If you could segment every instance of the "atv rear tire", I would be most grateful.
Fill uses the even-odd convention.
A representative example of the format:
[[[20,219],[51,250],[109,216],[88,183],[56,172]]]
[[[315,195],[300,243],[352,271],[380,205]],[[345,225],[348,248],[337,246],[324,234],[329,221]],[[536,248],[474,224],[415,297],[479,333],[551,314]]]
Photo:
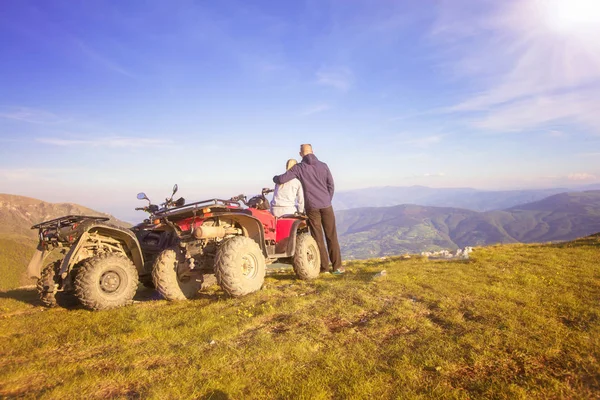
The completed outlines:
[[[294,271],[298,277],[303,280],[311,280],[317,278],[320,272],[320,254],[317,243],[311,235],[307,233],[301,233],[297,238],[295,251],[293,259],[293,267]]]
[[[261,249],[256,242],[247,237],[241,236],[235,236],[224,241],[217,252],[215,260],[215,275],[218,283],[225,292],[234,297],[241,296],[260,290],[264,282],[266,271],[266,261]]]
[[[75,289],[77,297],[83,305],[85,307],[92,310],[102,310],[116,308],[125,305],[130,304],[136,292],[138,284],[138,274],[136,269],[131,260],[121,254],[109,253],[105,253],[85,260],[79,270],[75,279]]]
[[[183,278],[178,275],[178,267],[185,264],[185,257],[179,249],[175,248],[171,248],[165,250],[158,255],[154,264],[152,273],[153,281],[157,291],[167,300],[171,301],[192,299],[198,296],[199,292],[202,288],[204,279],[201,275],[197,274],[198,280],[194,274]]]
[[[58,305],[64,307],[71,307],[78,304],[77,298],[75,297],[74,293],[70,292],[57,291],[56,287],[58,284],[56,277],[59,271],[61,264],[61,260],[59,260],[46,265],[43,269],[40,277],[37,282],[36,287],[40,300],[44,306],[52,308]]]

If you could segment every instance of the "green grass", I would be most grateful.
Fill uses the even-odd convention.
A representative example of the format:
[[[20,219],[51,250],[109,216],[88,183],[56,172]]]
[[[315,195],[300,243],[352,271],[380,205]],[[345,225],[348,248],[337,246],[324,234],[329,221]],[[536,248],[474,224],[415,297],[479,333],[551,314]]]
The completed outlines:
[[[506,245],[476,249],[470,261],[430,261],[422,258],[377,260],[350,262],[346,276],[324,276],[310,283],[295,280],[289,269],[268,275],[265,290],[233,300],[215,288],[196,301],[173,303],[145,299],[129,307],[103,312],[40,308],[32,291],[18,290],[0,293],[0,397],[73,398],[238,399],[267,398],[335,399],[424,398],[596,398],[600,396],[600,267],[599,263],[600,236],[563,245]],[[375,280],[372,276],[383,269],[389,274]],[[140,290],[141,297],[154,295]]]
[[[22,236],[2,234],[0,237],[0,290],[5,290],[15,288],[25,284],[30,284],[35,283],[28,280],[25,273],[26,268],[35,250],[36,242],[34,239],[26,238]]]

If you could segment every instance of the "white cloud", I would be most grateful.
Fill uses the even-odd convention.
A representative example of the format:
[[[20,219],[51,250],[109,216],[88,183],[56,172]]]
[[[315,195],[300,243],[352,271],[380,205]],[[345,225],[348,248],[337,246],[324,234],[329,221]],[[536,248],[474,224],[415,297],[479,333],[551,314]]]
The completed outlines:
[[[173,143],[172,141],[168,140],[149,138],[123,137],[101,137],[96,139],[73,139],[51,138],[37,138],[36,141],[42,143],[59,146],[79,146],[100,147],[123,148],[155,147],[169,145]]]
[[[74,38],[73,41],[79,48],[89,59],[107,69],[113,72],[126,76],[130,78],[136,78],[132,73],[116,62],[103,55],[79,39]]]
[[[300,114],[303,116],[307,116],[323,112],[328,110],[332,108],[331,107],[330,105],[326,103],[320,103],[309,106]]]
[[[25,107],[0,107],[0,118],[10,119],[37,124],[55,124],[65,121],[55,114],[44,110]]]
[[[579,123],[586,126],[600,128],[600,94],[589,91],[585,92],[532,97],[495,107],[481,118],[472,120],[473,127],[495,131],[519,131],[536,128],[541,125],[558,121],[567,121]]]
[[[25,182],[35,182],[52,180],[57,177],[61,177],[70,172],[70,169],[58,168],[0,168],[0,180],[7,182],[16,182],[20,183]]]
[[[437,144],[441,142],[444,135],[431,135],[433,136],[428,136],[412,139],[402,142],[402,144],[423,148],[429,147],[433,145]]]
[[[281,63],[272,62],[264,59],[262,59],[256,62],[256,66],[258,70],[264,73],[268,73],[285,70],[286,68],[285,64]]]
[[[548,132],[548,136],[557,138],[566,136],[566,133],[562,131],[556,130],[552,130]]]
[[[573,173],[568,175],[567,179],[570,181],[592,181],[598,179],[595,175],[587,173]]]
[[[387,119],[387,122],[393,122],[405,120],[410,119],[417,118],[429,115],[436,114],[440,112],[440,110],[427,110],[425,111],[413,111],[404,113],[404,114],[393,117]]]
[[[553,121],[561,119],[594,128],[600,127],[600,21],[582,30],[580,24],[574,24],[566,31],[553,20],[557,16],[550,11],[559,6],[558,0],[530,0],[472,3],[460,0],[443,2],[441,15],[433,31],[432,38],[442,43],[447,51],[445,65],[453,68],[459,79],[466,79],[473,93],[445,110],[454,113],[482,113],[484,117],[473,121],[473,125],[482,129],[514,131],[538,127]]]
[[[319,85],[331,87],[341,91],[346,91],[350,89],[354,82],[354,75],[350,69],[346,67],[322,67],[316,74],[317,82]]]
[[[437,173],[426,173],[421,176],[429,178],[441,177],[445,177],[447,175],[443,172],[439,172]]]

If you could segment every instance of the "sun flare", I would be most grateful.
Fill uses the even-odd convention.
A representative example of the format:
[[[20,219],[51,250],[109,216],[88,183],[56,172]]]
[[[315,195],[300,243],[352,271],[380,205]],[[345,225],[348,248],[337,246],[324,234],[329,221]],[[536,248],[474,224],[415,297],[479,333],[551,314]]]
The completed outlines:
[[[600,31],[600,0],[537,0],[537,5],[542,13],[543,20],[547,27],[554,32],[566,35],[579,34],[587,34],[591,31]]]

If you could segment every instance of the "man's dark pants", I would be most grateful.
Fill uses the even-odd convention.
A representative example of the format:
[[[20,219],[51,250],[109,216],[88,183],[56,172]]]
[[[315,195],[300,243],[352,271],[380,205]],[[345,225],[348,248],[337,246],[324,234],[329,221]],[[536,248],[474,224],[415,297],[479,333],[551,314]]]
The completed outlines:
[[[329,271],[329,261],[330,259],[334,270],[338,270],[342,267],[341,254],[337,234],[334,211],[332,205],[331,207],[320,209],[312,209],[307,211],[308,223],[311,234],[316,241],[320,251],[321,267],[321,272]],[[323,231],[325,234],[325,240],[324,242]],[[328,244],[325,247],[325,241]]]

